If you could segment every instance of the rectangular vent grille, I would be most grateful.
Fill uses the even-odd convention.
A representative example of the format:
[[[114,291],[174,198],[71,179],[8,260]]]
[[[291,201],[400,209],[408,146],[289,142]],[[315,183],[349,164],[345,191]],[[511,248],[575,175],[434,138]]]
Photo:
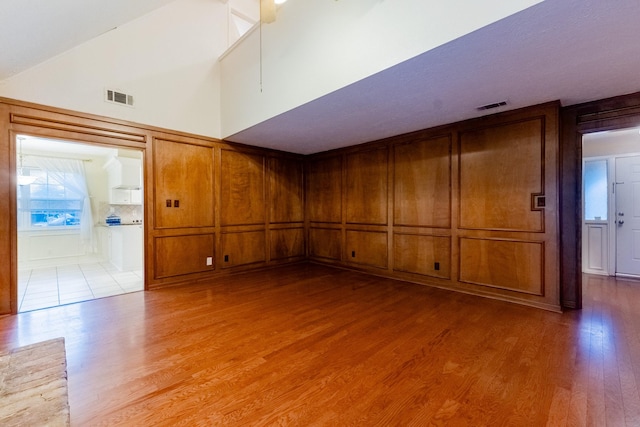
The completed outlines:
[[[130,106],[132,107],[134,103],[133,96],[125,93],[121,91],[110,89],[105,89],[105,101],[108,102],[123,105]]]
[[[505,101],[500,101],[502,102],[498,102],[485,105],[478,107],[477,108],[478,111],[481,111],[493,109],[507,105],[507,102]]]

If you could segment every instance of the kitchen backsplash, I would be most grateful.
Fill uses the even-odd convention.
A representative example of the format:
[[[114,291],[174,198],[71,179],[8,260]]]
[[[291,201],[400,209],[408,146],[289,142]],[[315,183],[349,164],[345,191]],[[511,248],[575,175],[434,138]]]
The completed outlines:
[[[142,205],[111,205],[102,201],[99,206],[97,222],[105,224],[105,218],[112,213],[120,217],[123,224],[124,223],[131,223],[143,219],[143,212]]]

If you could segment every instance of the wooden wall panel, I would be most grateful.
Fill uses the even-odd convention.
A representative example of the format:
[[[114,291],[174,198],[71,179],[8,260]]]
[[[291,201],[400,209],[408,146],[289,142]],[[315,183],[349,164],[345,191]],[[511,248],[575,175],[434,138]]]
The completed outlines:
[[[270,223],[283,223],[304,222],[303,171],[303,164],[299,159],[270,157],[268,163],[270,190]]]
[[[388,156],[387,147],[371,150],[354,152],[347,155],[346,166],[346,223],[365,224],[387,225],[388,187]]]
[[[221,268],[227,268],[250,264],[261,263],[266,262],[266,250],[265,231],[261,230],[257,231],[251,231],[227,233],[222,234],[221,245],[222,257]]]
[[[304,234],[304,228],[293,228],[289,229],[278,229],[270,230],[270,260],[278,260],[296,257],[304,257],[305,253]]]
[[[207,257],[211,257],[213,263],[215,259],[214,249],[215,245],[215,237],[213,233],[206,234],[156,237],[154,240],[155,254],[155,278],[158,279],[201,272],[211,271],[215,268],[215,264],[207,266]]]
[[[540,242],[471,238],[461,238],[459,242],[460,262],[460,281],[480,285],[504,289],[521,293],[543,296],[545,288],[544,267],[544,244]]]
[[[388,264],[388,238],[386,232],[346,230],[346,245],[347,253],[346,258],[348,262],[380,268],[386,268]]]
[[[527,120],[466,131],[460,134],[459,187],[460,196],[459,215],[461,228],[544,232],[544,218],[542,210],[532,210],[532,195],[544,193],[545,166],[544,162],[545,148],[545,122],[543,118],[535,118]]]
[[[203,227],[214,226],[213,158],[213,148],[194,144],[159,139],[155,139],[153,152],[154,170],[154,202],[155,228]]]
[[[317,228],[310,228],[308,235],[309,256],[313,258],[323,258],[338,261],[342,259],[342,235],[341,230],[337,229]]]
[[[3,261],[0,270],[0,315],[7,314],[17,311],[17,294],[16,289],[17,277],[13,277],[17,272],[17,241],[13,225],[17,208],[15,204],[16,190],[16,182],[12,172],[16,170],[15,160],[12,168],[12,159],[15,159],[15,140],[12,133],[8,132],[9,122],[9,110],[8,106],[0,104],[0,151],[0,213],[0,257]]]
[[[222,226],[231,225],[240,225],[263,224],[265,220],[265,156],[238,151],[221,150],[221,174],[222,178],[221,187],[221,222]]]
[[[450,228],[451,221],[451,135],[420,140],[409,143],[402,143],[394,146],[394,225],[417,226],[445,228]]]
[[[394,238],[394,269],[398,271],[414,273],[439,278],[451,279],[451,238],[447,236],[415,235],[395,233]]]
[[[307,163],[307,174],[306,178],[307,186],[307,216],[309,221],[316,222],[338,223],[342,222],[342,157],[336,156],[337,157],[319,158],[313,159]]]

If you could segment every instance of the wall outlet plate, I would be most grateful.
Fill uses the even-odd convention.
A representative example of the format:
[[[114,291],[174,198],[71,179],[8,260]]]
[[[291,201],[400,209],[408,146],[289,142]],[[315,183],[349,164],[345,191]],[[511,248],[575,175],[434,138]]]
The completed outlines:
[[[206,265],[208,266],[212,266],[213,264],[213,257],[207,257],[206,260]]]

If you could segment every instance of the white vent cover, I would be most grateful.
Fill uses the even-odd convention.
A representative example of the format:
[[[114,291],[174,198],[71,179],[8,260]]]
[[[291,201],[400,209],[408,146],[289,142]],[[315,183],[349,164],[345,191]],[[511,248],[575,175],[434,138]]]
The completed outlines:
[[[119,90],[109,89],[105,89],[105,101],[108,102],[133,107],[133,95],[125,93]]]

